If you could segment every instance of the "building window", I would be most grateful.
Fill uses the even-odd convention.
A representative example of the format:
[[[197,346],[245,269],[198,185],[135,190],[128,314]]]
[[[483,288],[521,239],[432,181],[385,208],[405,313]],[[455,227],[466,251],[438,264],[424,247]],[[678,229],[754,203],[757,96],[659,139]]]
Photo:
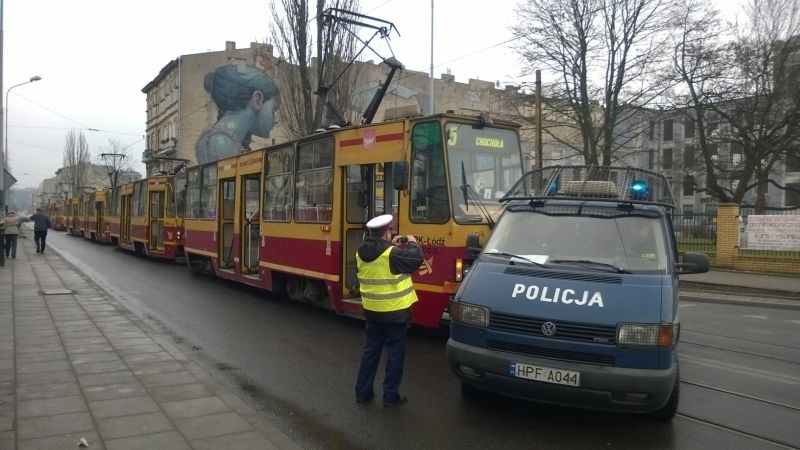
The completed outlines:
[[[690,119],[686,119],[684,122],[684,137],[687,138],[693,138],[695,135],[695,125],[694,121]]]
[[[785,202],[784,206],[800,206],[800,183],[786,184],[785,198]]]
[[[673,152],[671,148],[666,148],[664,149],[663,150],[663,156],[662,165],[663,169],[672,169],[673,163],[673,156],[672,152]]]
[[[671,141],[673,138],[673,120],[665,120],[663,124],[663,140],[666,141]]]
[[[694,145],[684,145],[683,164],[685,168],[694,167],[695,163],[695,149]]]
[[[686,196],[692,196],[694,195],[695,187],[695,182],[693,178],[694,177],[688,176],[688,175],[684,177],[683,184],[683,195]]]
[[[796,154],[791,154],[787,157],[786,164],[786,172],[800,172],[800,155]]]
[[[649,128],[648,135],[650,141],[655,140],[655,130],[656,125],[655,121],[650,121],[649,124]]]

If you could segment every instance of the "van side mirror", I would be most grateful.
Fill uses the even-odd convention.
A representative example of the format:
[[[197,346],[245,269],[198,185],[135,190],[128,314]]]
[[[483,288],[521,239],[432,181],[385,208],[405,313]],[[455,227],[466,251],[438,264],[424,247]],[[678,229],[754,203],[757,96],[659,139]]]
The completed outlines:
[[[704,273],[709,271],[710,262],[707,254],[701,253],[695,253],[691,252],[689,253],[685,253],[682,262],[677,265],[679,274],[683,274]]]
[[[395,190],[402,191],[406,190],[408,187],[407,178],[408,180],[408,165],[406,161],[395,161],[392,165],[392,173],[393,187]]]
[[[468,253],[472,256],[477,256],[481,252],[482,248],[480,244],[479,235],[477,234],[468,234],[466,240],[466,249]]]

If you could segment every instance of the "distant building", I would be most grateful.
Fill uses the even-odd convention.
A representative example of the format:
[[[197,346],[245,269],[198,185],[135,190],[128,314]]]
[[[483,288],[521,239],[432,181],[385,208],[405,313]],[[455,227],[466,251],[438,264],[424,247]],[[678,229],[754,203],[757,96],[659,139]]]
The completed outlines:
[[[114,169],[110,166],[99,164],[88,164],[86,170],[86,175],[84,184],[80,186],[75,186],[69,179],[66,170],[62,167],[56,171],[56,176],[43,180],[39,187],[34,195],[34,199],[35,206],[45,206],[54,202],[59,202],[86,191],[98,190],[111,187],[110,171]],[[143,177],[139,172],[133,171],[123,171],[118,174],[117,183],[119,185],[139,180]]]

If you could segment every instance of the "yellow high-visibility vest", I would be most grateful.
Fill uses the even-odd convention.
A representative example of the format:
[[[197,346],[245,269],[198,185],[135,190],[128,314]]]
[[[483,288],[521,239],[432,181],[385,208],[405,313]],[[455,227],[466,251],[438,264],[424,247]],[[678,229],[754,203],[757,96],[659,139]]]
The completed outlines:
[[[389,265],[389,256],[393,247],[389,246],[377,259],[368,262],[364,261],[356,253],[357,267],[357,275],[359,282],[362,305],[365,310],[380,312],[386,312],[402,310],[411,307],[418,299],[414,290],[410,274],[392,274]]]

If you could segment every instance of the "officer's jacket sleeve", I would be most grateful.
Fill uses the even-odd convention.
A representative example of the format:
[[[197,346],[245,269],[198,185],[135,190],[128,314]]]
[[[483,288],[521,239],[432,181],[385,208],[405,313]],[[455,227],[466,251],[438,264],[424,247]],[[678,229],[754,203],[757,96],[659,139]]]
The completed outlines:
[[[422,249],[417,243],[409,242],[406,248],[393,247],[390,254],[389,259],[390,271],[394,274],[407,273],[409,274],[414,272],[419,268],[423,261],[424,257],[424,253]]]

